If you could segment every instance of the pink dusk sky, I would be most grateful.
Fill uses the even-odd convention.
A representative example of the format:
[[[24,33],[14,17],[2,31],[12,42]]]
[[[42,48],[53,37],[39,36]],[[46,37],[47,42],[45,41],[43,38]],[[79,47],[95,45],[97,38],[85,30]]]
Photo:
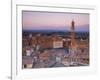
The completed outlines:
[[[89,31],[89,14],[87,13],[88,14],[84,13],[70,13],[60,12],[62,13],[58,12],[46,12],[40,11],[42,12],[38,11],[23,11],[22,14],[22,20],[23,30],[70,30],[71,25],[71,21],[74,20],[75,24],[75,27],[76,31]]]

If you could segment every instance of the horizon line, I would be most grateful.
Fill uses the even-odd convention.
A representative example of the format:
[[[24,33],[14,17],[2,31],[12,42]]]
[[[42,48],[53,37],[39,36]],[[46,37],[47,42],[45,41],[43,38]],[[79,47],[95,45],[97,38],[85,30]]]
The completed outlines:
[[[33,30],[24,30],[26,29],[22,30],[23,31],[53,31],[60,32],[58,31],[70,32],[72,30],[46,30],[48,29],[42,30],[37,30],[39,29]],[[89,32],[89,30],[75,30],[75,32]]]

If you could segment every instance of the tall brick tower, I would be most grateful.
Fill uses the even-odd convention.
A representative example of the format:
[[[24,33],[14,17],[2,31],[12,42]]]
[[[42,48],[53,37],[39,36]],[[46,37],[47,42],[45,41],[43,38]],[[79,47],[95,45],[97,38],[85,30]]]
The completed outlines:
[[[77,54],[76,56],[77,52],[77,43],[75,37],[76,39],[75,30],[75,24],[74,20],[72,20],[71,25],[71,43],[69,51],[70,55],[69,54],[70,58],[70,65],[73,65],[73,62],[77,62]]]
[[[76,48],[76,43],[75,36],[76,38],[75,33],[75,24],[74,20],[72,20],[71,25],[71,48],[74,49]]]

